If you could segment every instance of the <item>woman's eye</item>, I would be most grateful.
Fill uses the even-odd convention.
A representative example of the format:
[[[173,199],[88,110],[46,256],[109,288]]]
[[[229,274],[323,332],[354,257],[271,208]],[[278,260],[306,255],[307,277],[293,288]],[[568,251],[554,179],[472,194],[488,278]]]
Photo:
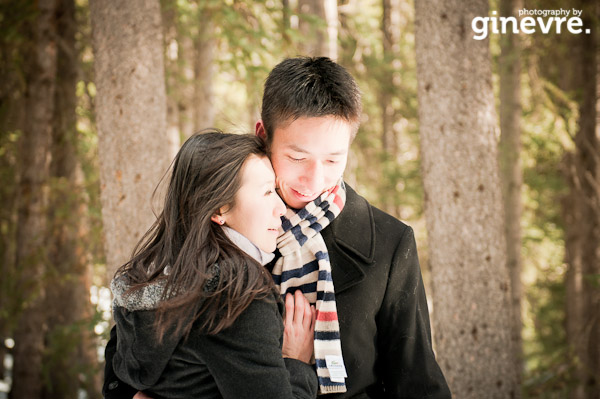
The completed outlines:
[[[304,160],[304,158],[298,158],[290,157],[290,160],[294,162],[300,162]]]

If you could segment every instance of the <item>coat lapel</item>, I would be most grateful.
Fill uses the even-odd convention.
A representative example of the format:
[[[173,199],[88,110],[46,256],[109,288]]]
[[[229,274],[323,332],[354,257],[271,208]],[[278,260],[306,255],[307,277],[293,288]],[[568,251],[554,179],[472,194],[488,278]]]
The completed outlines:
[[[365,276],[364,266],[372,263],[374,259],[375,235],[375,228],[372,210],[367,201],[356,193],[352,188],[346,185],[346,202],[343,210],[331,224],[329,228],[323,229],[322,234],[327,246],[332,267],[332,276],[336,293],[342,292],[363,280]]]

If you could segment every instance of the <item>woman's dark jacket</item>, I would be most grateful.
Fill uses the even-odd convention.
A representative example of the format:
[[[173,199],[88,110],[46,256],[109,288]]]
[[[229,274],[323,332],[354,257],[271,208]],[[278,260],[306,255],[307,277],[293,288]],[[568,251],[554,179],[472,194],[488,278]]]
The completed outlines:
[[[114,315],[117,333],[111,332],[111,343],[107,348],[107,360],[112,359],[112,370],[107,369],[103,391],[106,398],[130,398],[140,389],[154,398],[263,398],[268,399],[315,398],[317,391],[317,378],[313,367],[298,360],[282,358],[281,349],[283,330],[281,302],[273,295],[269,298],[253,301],[235,321],[232,326],[214,335],[204,334],[198,324],[203,320],[196,322],[187,340],[168,331],[161,344],[157,343],[154,327],[155,311],[163,292],[161,287],[147,287],[136,296],[120,296],[129,288],[124,284],[116,290],[113,285],[115,300]]]

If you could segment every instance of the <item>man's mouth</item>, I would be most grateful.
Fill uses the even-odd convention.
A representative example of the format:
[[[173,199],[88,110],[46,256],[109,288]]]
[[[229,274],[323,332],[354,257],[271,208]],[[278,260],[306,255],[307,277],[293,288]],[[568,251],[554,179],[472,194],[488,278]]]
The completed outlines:
[[[309,193],[301,192],[292,188],[290,188],[298,197],[310,200],[314,199],[315,196],[314,193]]]

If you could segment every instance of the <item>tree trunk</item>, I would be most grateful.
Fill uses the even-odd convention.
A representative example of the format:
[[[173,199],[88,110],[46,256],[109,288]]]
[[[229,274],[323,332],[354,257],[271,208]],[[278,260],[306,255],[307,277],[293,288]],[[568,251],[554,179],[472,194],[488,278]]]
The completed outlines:
[[[507,34],[501,36],[500,42],[501,48],[501,55],[499,59],[500,87],[500,127],[501,133],[499,145],[499,159],[505,214],[504,220],[506,244],[506,255],[511,284],[511,297],[513,317],[512,326],[512,338],[514,342],[515,356],[520,366],[519,373],[523,368],[522,342],[521,335],[522,324],[521,313],[521,297],[522,293],[521,278],[522,265],[521,260],[521,216],[522,212],[521,191],[523,180],[521,162],[521,78],[521,56],[519,35]],[[501,0],[500,5],[500,14],[505,17],[518,16],[518,10],[523,8],[522,0]]]
[[[574,70],[571,90],[578,89],[579,117],[578,130],[575,136],[575,150],[565,156],[566,179],[571,190],[563,203],[563,214],[565,221],[565,256],[568,267],[566,276],[567,296],[567,337],[569,346],[577,360],[575,374],[578,382],[570,396],[576,399],[593,398],[600,398],[600,300],[598,286],[600,282],[600,192],[600,80],[600,60],[599,39],[597,29],[592,28],[593,34],[572,36],[571,47],[573,56],[569,59],[570,69]],[[599,26],[592,21],[599,16],[600,6],[579,2],[574,8],[583,9],[582,18],[585,27]]]
[[[573,356],[579,359],[585,358],[585,346],[581,345],[583,329],[585,323],[583,313],[583,281],[581,248],[583,238],[578,226],[583,225],[580,198],[575,181],[576,171],[574,154],[567,153],[564,160],[564,168],[569,188],[569,194],[562,200],[563,218],[565,225],[565,261],[568,267],[565,275],[566,293],[566,322],[567,342]],[[574,399],[585,399],[583,382],[585,378],[585,371],[579,364],[574,371],[576,383],[570,396]]]
[[[83,175],[77,156],[76,107],[77,103],[76,90],[79,56],[75,42],[75,36],[77,29],[74,0],[57,0],[57,70],[53,132],[52,158],[50,170],[52,184],[48,215],[48,269],[49,279],[46,292],[47,316],[46,348],[44,362],[51,383],[44,387],[42,398],[77,398],[79,388],[86,389],[89,398],[97,398],[100,394],[97,375],[98,362],[94,349],[93,332],[89,326],[92,316],[92,306],[90,302],[90,261],[84,240],[88,230],[86,221],[87,211]]]
[[[354,71],[353,64],[353,57],[356,51],[356,42],[351,31],[350,22],[353,17],[347,10],[352,6],[352,0],[338,0],[339,41],[340,43],[338,56],[336,62],[346,68],[353,76],[357,77]],[[356,145],[358,140],[354,140],[348,155],[348,160],[344,174],[344,181],[353,187],[358,187],[358,178],[357,173],[359,166],[359,159],[363,148]]]
[[[194,119],[194,107],[195,87],[194,63],[196,50],[193,38],[187,34],[180,38],[181,59],[181,78],[184,82],[179,91],[178,102],[180,131],[184,137],[189,137],[197,131]]]
[[[581,68],[577,87],[582,89],[579,101],[579,126],[575,138],[575,152],[567,155],[567,177],[571,191],[569,195],[569,202],[565,203],[566,225],[566,255],[568,267],[567,284],[568,295],[575,296],[568,302],[567,321],[569,343],[578,359],[577,375],[580,383],[572,395],[578,398],[600,398],[600,290],[598,289],[600,281],[600,105],[600,51],[597,33],[593,28],[593,34],[582,34],[577,37],[578,57],[572,61]],[[598,17],[599,6],[581,4],[579,8],[583,9],[582,20],[585,27],[594,26],[593,20]]]
[[[305,56],[326,56],[336,61],[338,54],[337,46],[338,26],[337,0],[298,0],[299,25],[299,29],[303,37],[308,39],[301,44],[301,50]],[[320,21],[316,24],[307,16],[312,16],[317,17]]]
[[[399,10],[399,0],[382,0],[383,12],[382,24],[384,68],[381,99],[382,115],[382,142],[384,150],[388,151],[395,155],[396,139],[393,128],[396,115],[392,104],[391,99],[394,94],[394,77],[392,64],[397,55],[397,49],[399,38],[400,28],[397,22]]]
[[[214,126],[214,98],[212,86],[214,71],[214,60],[216,48],[216,41],[214,29],[214,25],[210,22],[212,19],[212,11],[207,7],[200,11],[199,18],[199,31],[197,36],[194,41],[194,99],[193,103],[194,129],[197,131]]]
[[[101,196],[108,276],[129,259],[136,244],[155,220],[150,201],[154,189],[175,155],[168,150],[171,141],[166,132],[166,101],[160,7],[158,1],[131,0],[126,2],[91,0],[90,5],[95,61],[97,126],[99,139],[98,148],[100,163]]]
[[[15,263],[16,253],[17,198],[19,187],[19,174],[17,165],[20,161],[18,150],[18,141],[16,132],[23,132],[25,117],[25,83],[22,78],[21,62],[16,60],[13,54],[23,54],[23,45],[29,44],[24,40],[11,40],[5,37],[0,43],[0,104],[2,104],[0,114],[0,146],[4,150],[0,160],[0,172],[2,180],[0,187],[0,227],[0,273],[3,277],[0,281],[0,344],[0,379],[4,379],[5,369],[3,360],[8,350],[3,343],[6,338],[14,337],[13,332],[16,319],[16,309],[20,303],[17,298],[16,271]],[[2,10],[2,26],[6,36],[10,36],[9,32],[17,32],[21,33],[19,27],[22,21],[22,10],[12,5]],[[20,38],[26,35],[18,34],[12,38]]]
[[[291,27],[291,20],[290,22],[291,15],[290,4],[289,0],[282,0],[282,26],[281,24],[282,32],[282,36],[284,44],[283,45],[284,48],[288,48],[292,43],[292,41],[289,35],[289,30]]]
[[[180,138],[180,114],[179,110],[180,90],[181,86],[180,81],[180,52],[178,38],[178,17],[179,19],[177,4],[176,0],[166,0],[161,2],[162,20],[165,49],[165,65],[167,112],[167,130],[169,136]],[[180,143],[178,139],[177,149]]]
[[[398,56],[397,48],[399,41],[400,27],[398,22],[400,11],[400,0],[382,0],[383,12],[382,18],[383,56],[382,72],[379,91],[379,103],[382,121],[382,150],[383,160],[381,164],[383,177],[380,181],[380,197],[383,209],[388,213],[400,218],[400,209],[396,205],[396,198],[397,193],[394,169],[399,167],[397,163],[398,149],[398,137],[395,126],[398,119],[398,115],[392,101],[397,92],[397,86],[394,77],[394,64]]]
[[[426,219],[428,230],[434,308],[433,317],[439,361],[455,398],[512,398],[520,396],[511,332],[509,273],[506,264],[502,201],[497,162],[496,123],[492,82],[489,42],[474,40],[470,27],[474,16],[488,16],[488,5],[486,0],[459,1],[428,0],[415,2],[415,13],[419,111]]]
[[[26,118],[20,144],[20,174],[18,212],[16,265],[19,272],[18,284],[20,288],[22,309],[15,332],[13,383],[11,391],[11,399],[32,399],[39,398],[42,390],[42,357],[44,349],[45,317],[46,307],[44,291],[45,258],[46,216],[48,197],[49,166],[53,115],[56,68],[56,47],[55,0],[41,0],[35,3],[38,14],[30,24],[31,46],[26,57],[27,67],[25,74],[27,83],[26,96]]]

